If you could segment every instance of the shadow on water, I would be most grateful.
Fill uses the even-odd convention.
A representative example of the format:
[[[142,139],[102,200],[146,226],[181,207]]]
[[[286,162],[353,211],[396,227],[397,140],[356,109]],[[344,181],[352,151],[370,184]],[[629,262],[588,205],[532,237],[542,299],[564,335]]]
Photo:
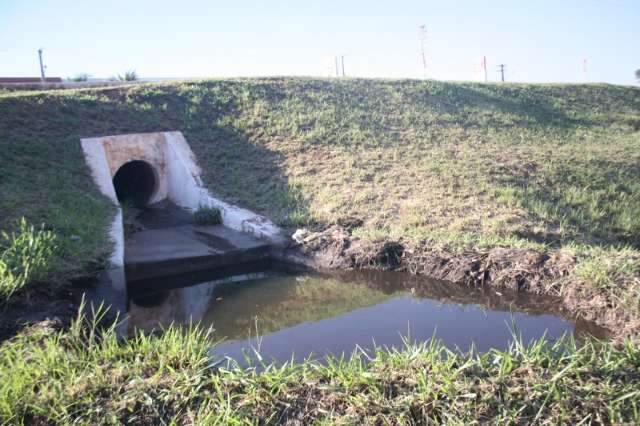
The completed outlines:
[[[150,331],[174,323],[187,324],[192,320],[215,329],[215,337],[227,339],[213,348],[214,357],[228,357],[242,362],[246,354],[258,353],[266,360],[284,361],[292,359],[302,360],[312,356],[351,354],[357,347],[366,349],[374,346],[403,347],[405,337],[417,342],[425,341],[435,336],[452,349],[468,350],[473,345],[482,352],[492,348],[506,349],[512,341],[514,330],[526,343],[543,336],[552,341],[566,334],[572,334],[579,339],[586,336],[606,337],[603,330],[589,323],[568,320],[559,300],[541,296],[473,289],[396,272],[361,272],[317,273],[270,270],[206,282],[186,287],[134,294],[129,303],[129,324],[131,334],[136,330]]]

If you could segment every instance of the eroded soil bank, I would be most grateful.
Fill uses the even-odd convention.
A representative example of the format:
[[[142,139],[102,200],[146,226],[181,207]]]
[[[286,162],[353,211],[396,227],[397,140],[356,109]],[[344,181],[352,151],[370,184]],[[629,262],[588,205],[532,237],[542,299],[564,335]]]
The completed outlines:
[[[617,339],[637,335],[640,331],[640,322],[630,313],[616,308],[606,292],[596,293],[572,274],[577,261],[569,251],[559,250],[549,255],[530,249],[506,248],[495,248],[482,252],[453,253],[431,248],[428,244],[410,245],[400,241],[383,240],[377,241],[365,241],[352,235],[353,224],[333,225],[324,230],[315,232],[302,231],[294,235],[295,244],[285,257],[315,268],[328,269],[365,269],[401,271],[478,288],[489,286],[496,288],[505,288],[514,291],[557,296],[562,301],[564,310],[575,318],[592,322],[608,330],[611,336]]]

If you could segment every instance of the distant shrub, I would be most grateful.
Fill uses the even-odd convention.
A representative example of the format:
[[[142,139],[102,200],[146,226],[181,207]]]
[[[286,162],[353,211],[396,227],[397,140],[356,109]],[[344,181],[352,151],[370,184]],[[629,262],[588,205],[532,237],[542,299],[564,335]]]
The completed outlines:
[[[117,76],[118,80],[123,81],[134,81],[138,80],[138,76],[135,70],[129,70],[124,73],[124,75],[120,75],[120,74]]]
[[[201,225],[217,225],[222,223],[222,216],[221,212],[218,208],[212,207],[200,206],[194,213],[194,220],[196,224]]]
[[[20,221],[18,230],[9,234],[4,231],[0,233],[0,301],[6,301],[16,292],[25,286],[32,279],[37,278],[48,268],[55,246],[55,237],[53,233],[42,228],[37,229],[33,226],[28,224],[23,217]]]
[[[86,73],[82,73],[75,75],[75,76],[68,79],[68,80],[76,82],[84,82],[89,80],[90,75]]]

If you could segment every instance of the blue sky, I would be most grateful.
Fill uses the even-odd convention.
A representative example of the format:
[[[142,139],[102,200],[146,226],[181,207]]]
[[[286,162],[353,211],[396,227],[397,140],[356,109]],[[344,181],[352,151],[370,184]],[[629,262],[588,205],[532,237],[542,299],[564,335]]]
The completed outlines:
[[[346,75],[362,77],[419,78],[424,76],[420,56],[418,26],[426,24],[427,77],[448,80],[481,80],[477,65],[486,54],[490,80],[498,80],[497,63],[507,63],[506,79],[512,81],[543,82],[606,82],[620,84],[635,84],[634,71],[640,67],[640,0],[583,0],[403,1],[307,1],[180,0],[128,1],[0,0],[0,76],[38,76],[37,48],[43,47],[48,75],[65,77],[85,72],[97,77],[108,77],[134,68],[143,77],[205,77],[287,75],[328,76],[333,73],[333,56],[345,53]]]

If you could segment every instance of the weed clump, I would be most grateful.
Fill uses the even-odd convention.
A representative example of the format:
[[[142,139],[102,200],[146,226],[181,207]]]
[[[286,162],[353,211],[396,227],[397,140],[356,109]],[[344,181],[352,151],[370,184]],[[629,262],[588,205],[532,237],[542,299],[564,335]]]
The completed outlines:
[[[24,217],[19,221],[18,230],[9,234],[3,230],[0,234],[0,302],[7,302],[13,294],[20,290],[31,280],[39,277],[48,269],[55,247],[55,236],[51,231],[45,230],[43,226],[38,228],[28,224]]]
[[[221,212],[218,208],[205,206],[200,206],[194,213],[194,220],[197,225],[207,226],[208,225],[218,225],[222,223],[222,216]]]

